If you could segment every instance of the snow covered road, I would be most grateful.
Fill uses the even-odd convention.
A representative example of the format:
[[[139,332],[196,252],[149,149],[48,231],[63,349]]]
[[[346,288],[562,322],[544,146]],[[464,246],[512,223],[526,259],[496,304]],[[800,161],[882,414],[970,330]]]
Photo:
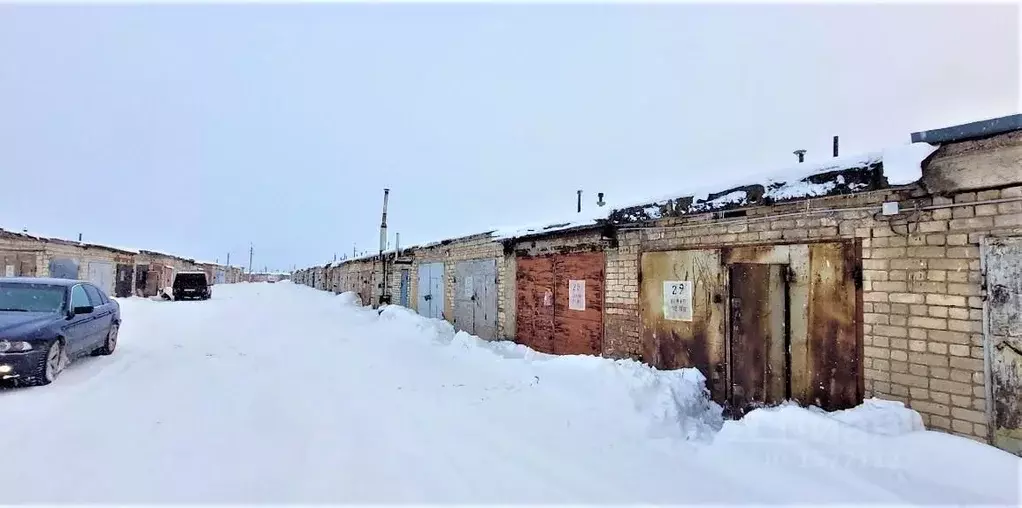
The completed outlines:
[[[203,302],[160,302],[138,299],[122,300],[123,323],[119,349],[112,357],[88,358],[72,366],[52,386],[0,391],[0,502],[151,503],[314,503],[318,502],[519,503],[840,503],[1020,504],[1020,460],[999,450],[957,437],[916,430],[915,413],[889,404],[866,405],[848,413],[828,415],[794,407],[755,411],[742,421],[722,424],[715,408],[699,398],[692,371],[660,373],[634,363],[582,357],[547,357],[507,343],[482,344],[440,322],[421,319],[400,308],[380,314],[345,304],[344,298],[287,283],[216,286],[212,300]]]

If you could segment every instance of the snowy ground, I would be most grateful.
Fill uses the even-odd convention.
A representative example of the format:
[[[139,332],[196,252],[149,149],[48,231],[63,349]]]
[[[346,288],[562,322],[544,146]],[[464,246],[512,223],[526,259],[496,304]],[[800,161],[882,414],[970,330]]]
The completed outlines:
[[[53,386],[0,391],[0,503],[43,502],[114,503],[312,503],[317,502],[520,503],[755,503],[759,504],[884,503],[1020,505],[1020,459],[964,438],[918,430],[918,414],[895,405],[868,404],[849,412],[828,415],[792,407],[755,411],[740,422],[721,423],[718,409],[699,398],[698,375],[691,371],[657,373],[638,364],[583,357],[548,357],[508,343],[487,344],[396,307],[380,314],[343,303],[346,299],[288,283],[217,286],[212,301],[196,302],[122,301],[124,321],[119,349],[113,357],[89,358],[71,367]]]

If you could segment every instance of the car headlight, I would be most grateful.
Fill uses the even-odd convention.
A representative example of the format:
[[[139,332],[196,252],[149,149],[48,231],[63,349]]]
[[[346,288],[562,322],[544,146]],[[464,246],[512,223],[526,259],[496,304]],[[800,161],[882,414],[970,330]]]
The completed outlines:
[[[28,351],[32,349],[31,343],[23,341],[14,341],[0,340],[0,353],[13,352],[23,352]]]

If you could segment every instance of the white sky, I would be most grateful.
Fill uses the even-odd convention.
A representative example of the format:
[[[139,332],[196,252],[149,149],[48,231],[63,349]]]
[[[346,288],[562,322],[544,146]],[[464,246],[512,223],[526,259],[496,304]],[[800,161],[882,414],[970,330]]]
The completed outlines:
[[[184,256],[247,263],[248,242],[255,242],[257,268],[281,269],[330,261],[335,253],[377,249],[382,187],[391,187],[390,232],[401,231],[403,245],[564,216],[574,210],[576,189],[584,189],[587,208],[601,190],[612,205],[791,165],[795,148],[808,148],[807,162],[830,157],[831,135],[840,135],[843,155],[909,142],[909,133],[1019,112],[1019,12],[1015,5],[788,5],[396,5],[312,5],[0,7],[0,226],[65,237],[173,252]]]

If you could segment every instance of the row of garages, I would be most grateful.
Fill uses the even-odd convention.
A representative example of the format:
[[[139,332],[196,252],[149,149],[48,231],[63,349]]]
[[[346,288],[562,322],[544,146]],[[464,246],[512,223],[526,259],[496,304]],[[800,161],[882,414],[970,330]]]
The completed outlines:
[[[116,297],[141,296],[155,296],[163,289],[172,285],[174,274],[181,271],[205,271],[209,280],[215,284],[239,282],[244,276],[240,268],[209,263],[153,251],[134,250],[39,236],[0,229],[0,277],[49,277],[88,280]]]
[[[702,196],[679,197],[611,210],[602,220],[563,224],[509,234],[489,232],[296,271],[291,279],[326,291],[358,293],[364,304],[397,303],[486,339],[513,340],[541,352],[632,358],[662,369],[697,367],[706,377],[709,394],[735,414],[788,399],[830,410],[851,407],[872,396],[901,401],[920,412],[928,426],[988,442],[1015,453],[1022,452],[1022,222],[1022,122],[1020,116],[913,134],[928,141],[875,155],[813,167],[805,166],[798,177],[745,185]],[[906,160],[915,165],[916,178],[904,181]]]

